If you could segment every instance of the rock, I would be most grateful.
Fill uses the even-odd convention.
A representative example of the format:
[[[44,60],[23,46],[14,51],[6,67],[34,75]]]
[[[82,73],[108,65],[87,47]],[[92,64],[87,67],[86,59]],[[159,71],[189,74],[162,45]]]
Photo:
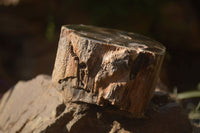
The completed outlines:
[[[160,69],[164,57],[165,47],[161,44],[149,38],[133,33],[110,29],[81,25],[68,25],[62,27],[55,64],[52,76],[52,81],[55,83],[60,83],[61,87],[66,86],[64,90],[65,92],[64,96],[67,101],[85,102],[98,105],[105,106],[106,104],[110,104],[116,106],[121,109],[132,113],[136,117],[142,117],[152,97],[157,82]]]
[[[22,131],[27,133],[30,132],[45,129],[48,125],[48,124],[53,122],[51,120],[55,121],[56,119],[55,118],[58,113],[57,109],[64,104],[63,103],[62,95],[55,90],[55,89],[50,87],[50,77],[48,76],[42,76],[42,75],[30,81],[26,82],[19,81],[12,89],[11,89],[5,94],[1,100],[0,109],[0,127],[3,132],[13,133],[16,132],[20,132]]]
[[[192,129],[190,124],[185,113],[183,112],[178,104],[174,102],[166,102],[166,101],[162,104],[156,105],[155,103],[151,102],[150,106],[149,106],[144,118],[140,119],[133,118],[129,117],[129,113],[125,111],[119,109],[111,105],[103,106],[98,106],[94,104],[89,104],[81,102],[65,102],[65,97],[61,94],[62,90],[57,90],[51,82],[51,76],[41,75],[36,77],[36,78],[26,82],[22,81],[19,82],[2,97],[0,104],[0,133],[31,133],[29,132],[40,133],[42,132],[47,133],[93,133],[152,133],[191,133]],[[163,96],[159,94],[159,98]],[[157,96],[157,93],[153,94]]]

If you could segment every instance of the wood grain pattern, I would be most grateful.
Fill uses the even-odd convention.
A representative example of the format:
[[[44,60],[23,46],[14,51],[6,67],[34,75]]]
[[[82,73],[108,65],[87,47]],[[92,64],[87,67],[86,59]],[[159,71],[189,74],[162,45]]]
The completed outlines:
[[[157,82],[165,51],[165,47],[161,44],[147,37],[133,33],[118,30],[82,25],[68,25],[62,27],[55,64],[52,76],[52,81],[55,83],[59,83],[64,89],[64,94],[67,101],[76,101],[89,103],[103,106],[107,104],[113,105],[121,109],[130,112],[137,117],[141,117],[148,105],[152,96]]]

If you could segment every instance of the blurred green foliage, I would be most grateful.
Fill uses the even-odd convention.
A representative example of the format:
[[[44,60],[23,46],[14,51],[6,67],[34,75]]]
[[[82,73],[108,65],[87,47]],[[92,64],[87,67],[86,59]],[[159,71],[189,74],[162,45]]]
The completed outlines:
[[[177,94],[177,98],[181,100],[186,99],[196,98],[200,98],[200,83],[198,83],[197,88],[197,90],[190,91],[179,93]],[[199,101],[195,108],[190,109],[190,111],[188,115],[189,119],[194,120],[198,120],[198,124],[200,125],[200,101]]]
[[[55,25],[53,17],[54,16],[50,16],[48,20],[47,26],[46,29],[46,37],[49,42],[50,42],[54,41],[55,37]]]

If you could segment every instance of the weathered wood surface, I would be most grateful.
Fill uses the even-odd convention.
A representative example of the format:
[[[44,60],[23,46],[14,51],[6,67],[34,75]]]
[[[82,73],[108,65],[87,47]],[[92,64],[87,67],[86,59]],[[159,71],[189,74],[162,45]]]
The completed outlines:
[[[130,112],[137,117],[141,117],[148,105],[153,94],[157,82],[160,69],[164,56],[165,48],[162,44],[144,36],[133,33],[110,29],[81,25],[68,25],[62,27],[55,64],[52,76],[52,81],[55,83],[59,83],[64,90],[64,94],[67,101],[84,102],[103,106],[107,104],[111,104],[121,109]]]

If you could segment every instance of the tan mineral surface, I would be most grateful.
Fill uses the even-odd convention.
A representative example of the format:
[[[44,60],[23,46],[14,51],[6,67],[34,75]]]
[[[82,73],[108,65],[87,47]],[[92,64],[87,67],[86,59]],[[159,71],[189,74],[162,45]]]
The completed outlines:
[[[112,104],[123,110],[127,111],[138,117],[142,116],[149,103],[154,91],[157,82],[160,69],[165,53],[165,47],[161,44],[147,37],[137,34],[118,30],[82,25],[68,25],[62,27],[60,37],[55,65],[52,76],[52,81],[55,83],[59,83],[63,86],[65,86],[65,97],[67,101],[79,101],[103,106],[106,104]]]

